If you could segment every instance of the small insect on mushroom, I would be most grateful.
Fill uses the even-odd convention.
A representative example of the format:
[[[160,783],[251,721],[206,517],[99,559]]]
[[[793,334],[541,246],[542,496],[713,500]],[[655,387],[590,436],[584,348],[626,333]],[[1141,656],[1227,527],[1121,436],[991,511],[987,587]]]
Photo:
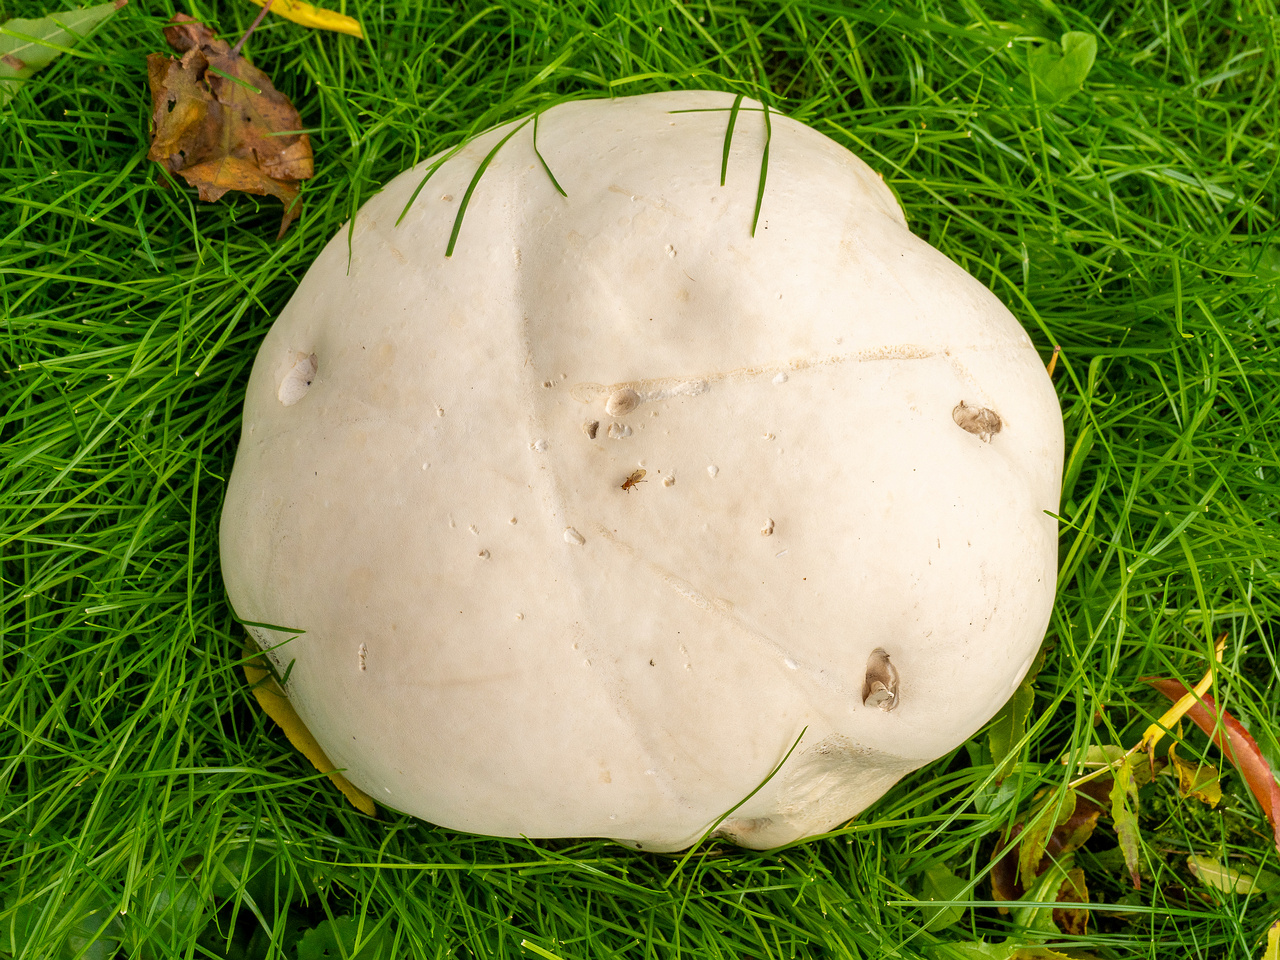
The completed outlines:
[[[643,480],[647,472],[645,469],[641,468],[634,471],[624,482],[620,488],[628,492],[633,487],[639,483],[648,481]]]

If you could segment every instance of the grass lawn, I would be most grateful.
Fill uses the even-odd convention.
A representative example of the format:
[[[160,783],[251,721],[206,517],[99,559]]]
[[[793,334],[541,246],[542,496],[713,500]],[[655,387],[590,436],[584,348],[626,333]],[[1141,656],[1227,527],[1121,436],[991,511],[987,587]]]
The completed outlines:
[[[297,105],[316,149],[302,217],[278,243],[279,201],[236,194],[205,204],[148,160],[147,53],[160,50],[171,4],[133,0],[94,36],[25,83],[0,115],[0,957],[485,958],[1110,957],[1261,958],[1280,909],[1280,864],[1265,812],[1223,752],[1186,720],[1175,730],[1180,757],[1219,769],[1222,799],[1213,807],[1181,790],[1171,768],[1131,795],[1122,786],[1103,797],[1095,831],[1002,913],[993,900],[991,856],[1005,831],[1046,804],[1068,813],[1079,764],[1112,744],[1130,748],[1168,705],[1142,678],[1200,679],[1227,638],[1212,691],[1280,769],[1280,451],[1280,7],[1270,1],[1200,4],[963,0],[742,2],[353,0],[368,40],[309,30],[269,14],[245,51]],[[913,230],[977,276],[1022,320],[1046,360],[1061,345],[1055,380],[1067,424],[1059,590],[1038,676],[1003,726],[906,778],[858,819],[825,837],[765,855],[708,843],[687,860],[631,852],[605,840],[525,842],[457,835],[405,817],[365,818],[303,760],[254,705],[237,663],[243,635],[226,602],[218,565],[217,521],[238,438],[241,399],[257,345],[324,243],[394,174],[474,133],[568,95],[595,97],[701,86],[745,93],[811,125],[865,158],[900,196]],[[1049,44],[1071,30],[1097,38],[1096,61],[1077,90]],[[203,0],[189,9],[234,41],[259,12],[248,0]],[[1066,879],[1087,888],[1089,912],[1050,910]],[[0,18],[41,16],[45,0],[0,0]]]

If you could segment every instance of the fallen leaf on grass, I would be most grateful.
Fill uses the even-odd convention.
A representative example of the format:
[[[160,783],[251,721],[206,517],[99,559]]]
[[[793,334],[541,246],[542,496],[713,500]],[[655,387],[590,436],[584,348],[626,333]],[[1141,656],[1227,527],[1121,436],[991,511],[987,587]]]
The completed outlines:
[[[1122,853],[1135,890],[1140,887],[1140,876],[1138,866],[1139,840],[1139,826],[1137,817],[1139,784],[1134,781],[1134,763],[1141,763],[1145,758],[1133,753],[1114,769],[1110,793],[1111,813]]]
[[[1060,44],[1051,41],[1040,44],[1029,53],[1029,67],[1038,91],[1042,97],[1052,103],[1063,100],[1079,90],[1094,65],[1097,51],[1097,39],[1089,34],[1073,31],[1062,35]]]
[[[1280,786],[1255,740],[1236,718],[1225,710],[1221,711],[1219,725],[1219,713],[1212,695],[1205,693],[1197,697],[1185,715],[1206,733],[1240,771],[1272,827],[1276,846],[1280,851]],[[1148,682],[1170,700],[1177,701],[1188,694],[1186,686],[1179,681],[1170,679],[1155,679]]]
[[[1110,784],[1109,780],[1102,783],[1095,781],[1082,785],[1079,792],[1070,794],[1065,798],[1051,829],[1037,828],[1037,821],[1053,817],[1056,798],[1050,795],[1029,819],[1031,827],[1024,837],[1024,824],[1015,824],[1006,843],[999,848],[991,874],[993,899],[1006,902],[1018,901],[1026,892],[1032,880],[1048,869],[1052,862],[1066,857],[1085,843],[1092,834],[1102,813]],[[1000,906],[1000,912],[1007,913],[1007,908]]]
[[[1028,820],[1021,834],[1018,861],[1018,881],[1027,889],[1042,871],[1040,867],[1051,837],[1059,839],[1059,828],[1072,824],[1077,802],[1075,794],[1069,792],[1060,799],[1050,796]],[[1063,838],[1064,842],[1056,844],[1060,855],[1071,843],[1070,838]],[[1092,832],[1096,817],[1088,822],[1085,835]]]
[[[309,137],[299,132],[302,120],[290,101],[276,90],[268,77],[193,18],[178,13],[164,30],[168,43],[183,56],[180,60],[157,53],[148,56],[148,72],[153,99],[153,141],[147,156],[198,189],[200,199],[214,202],[230,190],[275,196],[285,204],[279,236],[298,215],[298,181],[312,176],[314,171]]]
[[[304,934],[298,944],[297,953],[299,960],[327,960],[331,958],[347,957],[353,960],[381,960],[391,954],[390,934],[385,926],[375,928],[375,924],[367,918],[362,924],[349,916],[342,916],[335,918],[323,920],[318,926]]]
[[[1052,918],[1058,929],[1065,934],[1075,936],[1087,936],[1089,914],[1088,909],[1073,904],[1089,904],[1089,895],[1083,870],[1079,868],[1069,870],[1058,892],[1057,901],[1069,905],[1052,909]]]
[[[1105,763],[1109,770],[1080,779],[1062,799],[1050,793],[1024,820],[1013,827],[1006,841],[997,848],[991,873],[992,895],[1002,915],[1028,894],[1037,878],[1042,886],[1047,872],[1057,863],[1064,879],[1056,884],[1056,899],[1061,902],[1088,903],[1088,892],[1082,877],[1064,861],[1091,838],[1100,817],[1110,813],[1120,839],[1122,854],[1136,888],[1138,884],[1138,855],[1137,790],[1151,779],[1151,771],[1144,756],[1134,753],[1127,754],[1118,747],[1109,746],[1089,751],[1084,762],[1089,765]],[[1064,907],[1053,910],[1052,921],[1063,933],[1080,933],[1087,923],[1087,914],[1083,907]]]
[[[1267,943],[1261,960],[1280,960],[1280,921],[1276,921],[1270,928],[1267,935]]]
[[[1212,687],[1214,680],[1214,667],[1212,663],[1196,686],[1174,701],[1173,705],[1153,723],[1147,727],[1139,744],[1126,753],[1142,751],[1149,757],[1153,771],[1156,763],[1155,747],[1165,734],[1172,731],[1192,707],[1196,705],[1199,696],[1203,695]],[[1214,663],[1221,664],[1227,638],[1227,633],[1222,633],[1216,639],[1214,651]],[[1145,678],[1149,681],[1153,678]]]
[[[1280,881],[1272,874],[1262,871],[1255,874],[1244,872],[1225,865],[1220,860],[1200,855],[1192,854],[1187,861],[1191,873],[1207,886],[1225,893],[1246,894],[1270,892],[1280,886]]]
[[[53,13],[36,20],[14,18],[0,25],[0,107],[4,107],[16,93],[21,83],[75,45],[103,22],[126,4],[128,0],[115,0],[98,6]]]
[[[314,6],[301,0],[274,0],[270,9],[274,13],[303,26],[345,33],[363,39],[363,32],[359,23],[352,18],[338,12]],[[251,0],[259,6],[265,6],[268,0]]]
[[[919,898],[922,901],[947,901],[960,898],[965,892],[967,885],[965,881],[956,875],[944,864],[938,863],[926,869]],[[959,921],[962,917],[966,908],[958,905],[923,906],[922,911],[925,918],[924,928],[929,931],[938,931]]]
[[[1003,941],[982,941],[958,942],[938,945],[929,951],[930,956],[962,957],[968,960],[1075,960],[1070,956],[1053,950],[1038,944],[1033,944],[1014,938],[1009,938]],[[945,954],[940,951],[939,947],[945,949]]]
[[[1190,762],[1177,755],[1174,744],[1171,744],[1168,753],[1170,764],[1178,779],[1180,796],[1192,797],[1211,807],[1215,807],[1222,797],[1222,793],[1218,770],[1211,765]]]
[[[242,652],[244,673],[259,705],[270,718],[283,729],[288,739],[321,773],[325,774],[355,808],[368,816],[377,816],[376,805],[370,796],[350,782],[332,762],[293,708],[280,684],[269,671],[265,656],[258,656],[258,650],[247,642]]]

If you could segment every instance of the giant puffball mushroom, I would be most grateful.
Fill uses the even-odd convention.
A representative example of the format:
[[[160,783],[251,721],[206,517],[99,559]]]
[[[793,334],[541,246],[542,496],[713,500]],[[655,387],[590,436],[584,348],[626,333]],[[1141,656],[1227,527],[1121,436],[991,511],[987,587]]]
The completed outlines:
[[[491,131],[394,179],[327,245],[264,340],[247,387],[242,437],[221,523],[222,568],[235,612],[274,661],[297,713],[345,775],[383,804],[453,829],[500,836],[608,837],[644,850],[677,851],[719,823],[718,834],[764,849],[828,830],[863,810],[902,776],[968,740],[1012,695],[1041,643],[1054,594],[1063,426],[1055,393],[1028,335],[988,289],[911,232],[891,191],[863,161],[812,128],[722,92],[681,92],[568,103]]]

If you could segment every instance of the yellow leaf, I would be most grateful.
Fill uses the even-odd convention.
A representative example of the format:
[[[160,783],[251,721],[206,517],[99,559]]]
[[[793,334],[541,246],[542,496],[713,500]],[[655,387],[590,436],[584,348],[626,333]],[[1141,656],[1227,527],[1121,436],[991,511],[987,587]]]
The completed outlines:
[[[270,11],[303,26],[343,33],[363,39],[363,32],[359,23],[352,18],[334,11],[316,7],[301,0],[273,0]],[[268,0],[251,0],[259,6],[265,6]]]
[[[1177,755],[1172,744],[1168,753],[1169,759],[1178,778],[1180,795],[1190,796],[1214,808],[1222,797],[1222,793],[1218,770],[1210,765],[1190,762]]]
[[[1199,683],[1177,701],[1153,724],[1148,727],[1138,748],[1148,753],[1152,770],[1155,766],[1154,748],[1167,730],[1171,730],[1211,687],[1213,680],[1213,667],[1211,666]],[[1217,640],[1215,646],[1215,658],[1217,663],[1221,663],[1227,635],[1223,633]]]
[[[1276,921],[1268,931],[1266,948],[1263,955],[1262,960],[1280,960],[1280,921]]]
[[[293,708],[284,691],[266,667],[265,658],[254,655],[259,651],[247,643],[241,655],[254,658],[242,664],[246,678],[262,710],[283,729],[288,739],[321,773],[325,774],[355,808],[369,816],[376,816],[376,807],[372,798],[353,784],[338,771]]]

